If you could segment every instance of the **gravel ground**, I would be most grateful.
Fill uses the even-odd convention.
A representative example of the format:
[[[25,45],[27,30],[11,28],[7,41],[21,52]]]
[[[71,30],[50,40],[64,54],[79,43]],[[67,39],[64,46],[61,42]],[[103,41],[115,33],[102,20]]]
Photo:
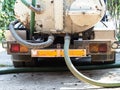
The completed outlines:
[[[75,78],[69,71],[67,72],[47,72],[29,73],[20,73],[12,74],[0,75],[0,90],[120,90],[120,88],[103,88],[90,85],[86,83],[84,83]],[[112,69],[100,70],[82,71],[81,72],[87,76],[94,79],[105,82],[111,82],[120,81],[120,77],[119,79],[120,73],[120,69],[116,68],[118,69]],[[12,65],[12,63],[10,59],[10,55],[7,55],[5,50],[4,49],[0,47],[0,64],[2,64],[8,66]],[[118,54],[117,54],[118,58],[120,55]]]

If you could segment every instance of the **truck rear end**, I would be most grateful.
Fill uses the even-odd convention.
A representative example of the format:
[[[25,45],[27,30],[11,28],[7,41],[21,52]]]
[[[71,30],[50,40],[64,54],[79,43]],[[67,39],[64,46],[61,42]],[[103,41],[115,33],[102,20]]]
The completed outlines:
[[[36,1],[32,0],[26,1],[28,0],[17,0],[15,6],[15,13],[17,20],[11,23],[9,27],[10,30],[7,30],[5,34],[7,40],[3,42],[3,47],[7,48],[7,53],[11,55],[12,57],[13,63],[15,67],[31,66],[35,63],[33,62],[38,60],[38,58],[57,58],[55,59],[64,57],[64,37],[67,35],[71,36],[71,40],[70,44],[69,55],[72,59],[72,57],[76,59],[87,57],[91,58],[90,63],[98,63],[102,64],[107,63],[114,63],[115,61],[115,48],[119,47],[118,46],[116,42],[117,40],[115,36],[115,31],[116,29],[113,22],[111,21],[102,21],[103,16],[104,18],[105,12],[105,4],[103,0],[84,0],[86,1],[80,0],[65,0],[67,1],[61,0],[38,0]],[[32,2],[32,4],[29,3]],[[89,4],[86,3],[89,2]]]

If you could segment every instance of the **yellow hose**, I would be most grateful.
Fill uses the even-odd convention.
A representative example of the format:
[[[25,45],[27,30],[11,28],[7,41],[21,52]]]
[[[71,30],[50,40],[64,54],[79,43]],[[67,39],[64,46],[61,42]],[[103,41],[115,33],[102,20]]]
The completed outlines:
[[[120,82],[114,83],[110,83],[100,82],[87,77],[78,71],[72,63],[70,58],[69,55],[69,51],[68,53],[70,42],[70,37],[68,36],[65,37],[64,51],[64,57],[65,55],[64,59],[65,57],[65,61],[67,65],[67,66],[74,76],[78,78],[80,80],[84,82],[86,82],[93,85],[104,87],[120,87]]]

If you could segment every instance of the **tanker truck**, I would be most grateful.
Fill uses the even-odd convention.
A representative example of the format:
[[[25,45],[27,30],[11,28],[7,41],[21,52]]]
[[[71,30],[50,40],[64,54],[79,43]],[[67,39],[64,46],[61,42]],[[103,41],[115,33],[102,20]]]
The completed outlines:
[[[66,45],[64,45],[65,41],[63,40],[69,40],[70,38],[70,43],[68,52],[68,56],[72,58],[83,58],[87,57],[91,58],[91,59],[90,63],[95,64],[93,63],[105,64],[114,63],[115,61],[115,50],[118,46],[117,39],[115,35],[115,32],[116,28],[113,21],[106,18],[107,17],[106,12],[106,5],[104,0],[16,0],[15,6],[14,9],[16,20],[10,23],[9,28],[10,29],[5,32],[6,40],[4,43],[3,41],[3,47],[7,48],[7,53],[11,55],[14,67],[23,67],[27,66],[30,67],[36,61],[37,63],[38,58],[56,58],[56,59],[65,57],[65,49]]]

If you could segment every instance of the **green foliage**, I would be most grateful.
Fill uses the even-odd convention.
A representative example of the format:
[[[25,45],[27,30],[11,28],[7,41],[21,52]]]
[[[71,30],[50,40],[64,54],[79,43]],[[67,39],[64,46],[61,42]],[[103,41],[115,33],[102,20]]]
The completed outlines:
[[[107,0],[108,10],[109,10],[111,15],[116,18],[119,18],[120,16],[120,0]]]
[[[8,28],[7,27],[9,23],[9,17],[4,11],[0,11],[1,12],[0,15],[0,30],[4,30]]]
[[[4,39],[4,30],[7,30],[10,22],[14,20],[15,19],[14,14],[14,9],[13,11],[14,7],[15,0],[0,0],[0,42],[3,37]]]
[[[0,43],[2,40],[3,36],[4,36],[2,31],[0,31]]]
[[[108,9],[112,17],[116,23],[117,30],[119,31],[117,34],[118,39],[120,40],[120,0],[107,0],[107,3]]]
[[[3,29],[1,30],[5,29],[4,30],[7,29],[8,29],[8,27],[9,23],[15,19],[14,16],[14,9],[13,11],[14,7],[15,0],[3,0],[5,1],[1,1],[2,5],[2,7],[0,15],[0,29]]]

